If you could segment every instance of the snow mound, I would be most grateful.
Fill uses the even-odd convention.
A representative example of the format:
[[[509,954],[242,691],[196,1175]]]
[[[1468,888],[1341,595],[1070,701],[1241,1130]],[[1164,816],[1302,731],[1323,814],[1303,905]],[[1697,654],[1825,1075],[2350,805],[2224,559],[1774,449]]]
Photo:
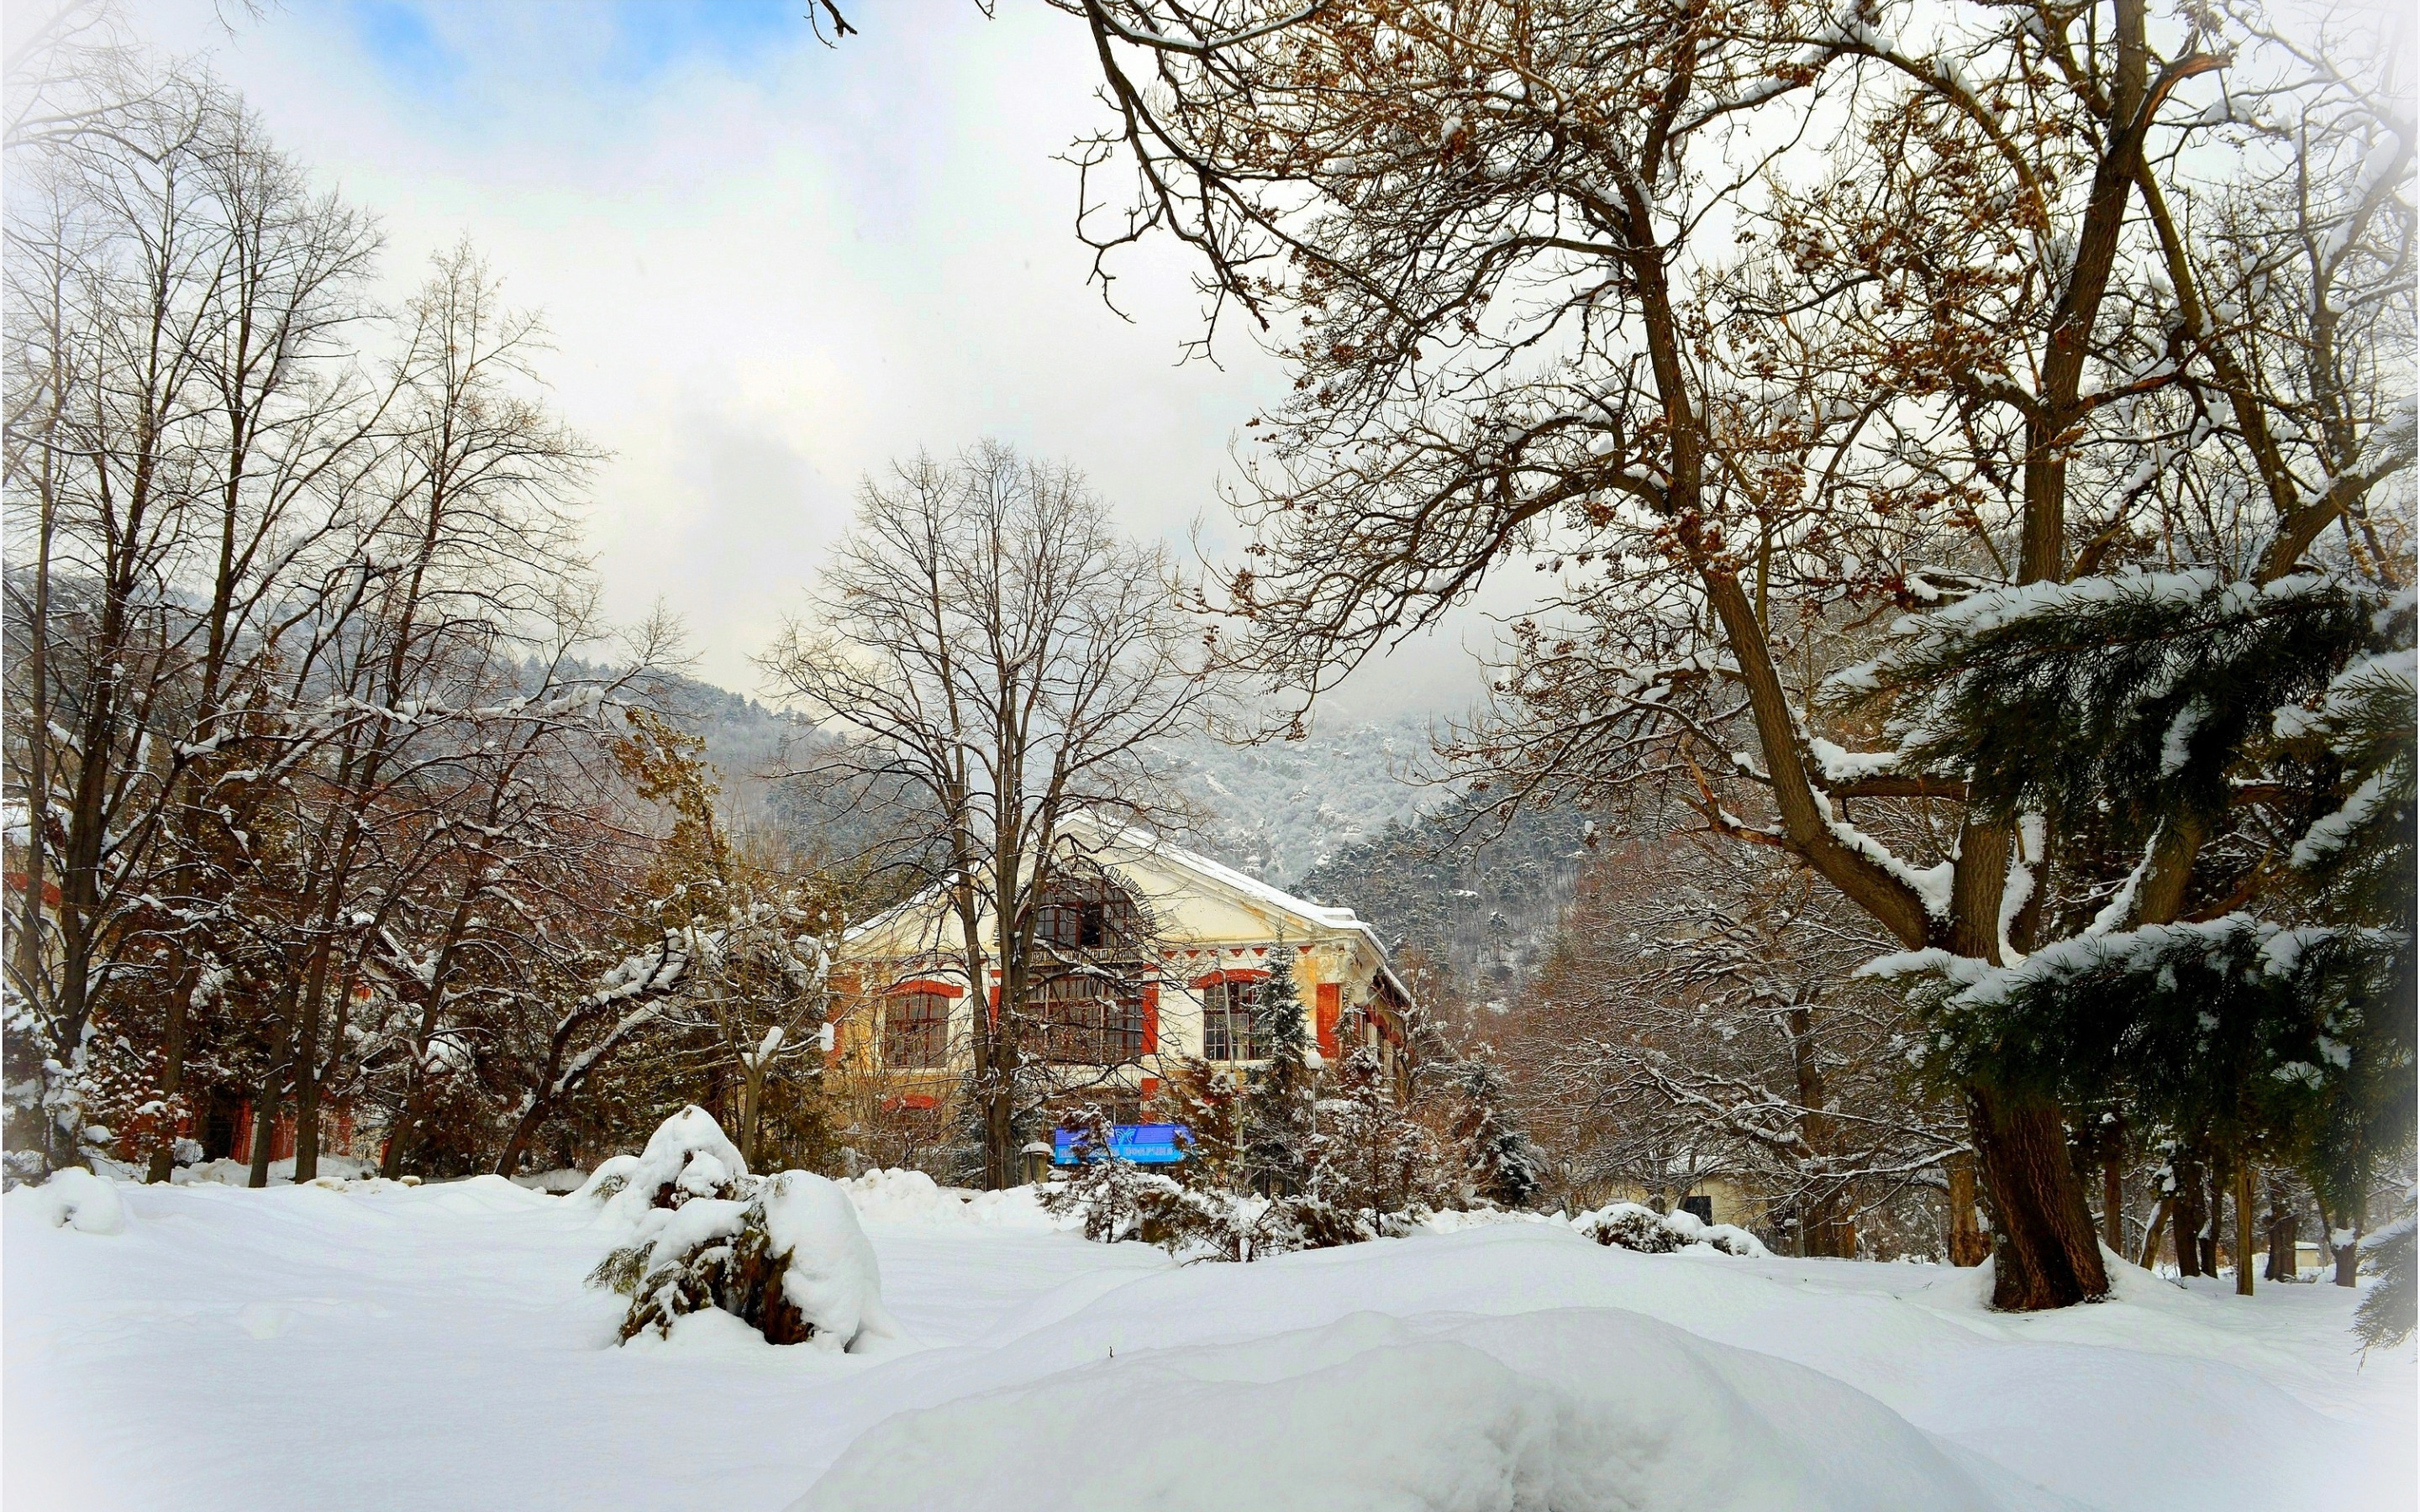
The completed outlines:
[[[1660,1254],[1690,1249],[1703,1249],[1736,1257],[1769,1258],[1769,1251],[1753,1234],[1735,1226],[1708,1224],[1684,1209],[1663,1214],[1638,1203],[1618,1202],[1573,1217],[1572,1228],[1602,1243],[1647,1254]]]
[[[1238,1342],[1182,1346],[1110,1357],[1016,1387],[891,1417],[855,1441],[791,1511],[835,1512],[915,1505],[1049,1509],[1386,1508],[1435,1512],[1616,1512],[1923,1508],[1940,1512],[2003,1507],[1946,1450],[1871,1397],[1806,1367],[1710,1342],[1638,1314],[1588,1307],[1469,1320],[1356,1314],[1324,1326]],[[1104,1426],[1132,1423],[1140,1438],[1127,1444],[1104,1443]]]
[[[248,1163],[224,1157],[176,1168],[170,1180],[177,1184],[218,1184],[239,1187],[249,1186],[250,1167]],[[318,1182],[365,1180],[377,1179],[374,1164],[347,1157],[323,1154],[319,1160]],[[296,1161],[289,1157],[270,1164],[267,1183],[271,1186],[292,1185]]]
[[[1449,1234],[1509,1224],[1538,1224],[1561,1222],[1558,1216],[1513,1209],[1476,1207],[1467,1209],[1445,1209],[1433,1213],[1420,1224],[1424,1231],[1435,1234]]]
[[[520,1175],[510,1178],[514,1184],[527,1189],[557,1196],[568,1195],[583,1189],[587,1185],[588,1174],[576,1169],[566,1167],[542,1172]]]
[[[639,1156],[617,1156],[603,1162],[572,1195],[574,1199],[601,1203],[606,1217],[633,1224],[660,1202],[673,1206],[699,1197],[731,1198],[750,1173],[744,1160],[709,1112],[692,1103],[660,1123]]]
[[[110,1181],[83,1168],[70,1166],[56,1171],[40,1186],[22,1186],[9,1195],[8,1200],[22,1211],[32,1211],[50,1227],[71,1227],[80,1232],[100,1235],[123,1233],[128,1222],[124,1207]]]
[[[898,1340],[898,1331],[882,1304],[877,1261],[850,1200],[835,1182],[812,1173],[791,1170],[768,1179],[758,1195],[770,1257],[787,1260],[781,1278],[783,1296],[815,1330],[809,1342],[826,1349],[865,1353],[864,1345]]]
[[[908,1168],[877,1168],[836,1183],[853,1205],[859,1218],[869,1223],[945,1226],[966,1225],[1042,1230],[1066,1227],[1042,1211],[1034,1187],[1016,1187],[996,1192],[971,1192],[940,1186],[927,1173]]]

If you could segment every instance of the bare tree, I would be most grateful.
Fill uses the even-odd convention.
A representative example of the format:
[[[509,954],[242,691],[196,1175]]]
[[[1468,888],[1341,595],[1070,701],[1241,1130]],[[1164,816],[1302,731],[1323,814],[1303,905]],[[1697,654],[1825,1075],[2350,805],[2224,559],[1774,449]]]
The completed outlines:
[[[346,332],[365,316],[360,290],[376,240],[362,217],[310,189],[229,96],[205,80],[170,76],[117,114],[108,134],[71,133],[49,145],[31,168],[38,189],[12,223],[8,312],[13,347],[8,451],[10,544],[28,569],[9,575],[13,679],[26,717],[12,729],[27,813],[26,878],[9,964],[12,989],[42,1026],[58,1076],[72,1078],[95,1002],[138,968],[170,1006],[164,1092],[175,1097],[194,960],[182,942],[225,892],[225,867],[197,864],[196,825],[226,824],[233,795],[268,761],[263,740],[291,744],[297,730],[262,708],[334,558],[350,543],[380,394],[357,379]]]
[[[821,581],[811,618],[794,624],[761,661],[775,686],[805,711],[856,737],[824,748],[807,774],[812,779],[911,789],[934,822],[915,852],[952,920],[953,949],[975,997],[972,1087],[981,1111],[985,1186],[1013,1181],[1020,1070],[1029,1060],[1019,1029],[1053,970],[1043,906],[1068,856],[1068,821],[1081,810],[1109,823],[1163,824],[1178,810],[1149,760],[1152,743],[1206,723],[1221,697],[1222,644],[1182,609],[1167,554],[1121,540],[1080,475],[985,442],[945,464],[922,455],[861,488],[858,518]],[[997,1005],[985,1011],[984,988],[997,982]]]
[[[1557,947],[1516,1013],[1521,1083],[1533,1123],[1559,1131],[1556,1154],[1579,1174],[1656,1189],[1694,1174],[1732,1179],[1765,1204],[1775,1232],[1806,1255],[1858,1255],[1862,1227],[1880,1228],[1886,1246],[1940,1247],[1937,1215],[1947,1161],[1965,1149],[1961,1119],[1916,1078],[1923,1036],[1900,996],[1853,975],[1889,942],[1820,881],[1765,851],[1711,844],[1685,832],[1629,839],[1604,856],[1563,924]]]
[[[1454,752],[1508,802],[1584,800],[1656,778],[1682,783],[1712,831],[1790,852],[1903,946],[1998,965],[2092,920],[2127,869],[2055,868],[2026,816],[1968,811],[1959,781],[1854,749],[1870,726],[1818,724],[1824,679],[1868,654],[1889,610],[1933,607],[1983,587],[2058,582],[2144,557],[2140,526],[2189,485],[2233,501],[2251,551],[2226,568],[2264,582],[2287,572],[2368,492],[2410,466],[2403,362],[2335,363],[2366,395],[2340,407],[2356,466],[2270,470],[2230,363],[2251,302],[2278,300],[2277,259],[2192,248],[2179,196],[2241,204],[2256,183],[2311,188],[2319,267],[2341,253],[2366,276],[2406,264],[2410,134],[2355,108],[2354,69],[2285,67],[2253,26],[2210,15],[2159,33],[2143,0],[2059,8],[1603,6],[1562,0],[1450,6],[1068,0],[1094,33],[1116,124],[1080,152],[1089,178],[1126,162],[1136,192],[1123,221],[1088,199],[1084,224],[1104,252],[1149,234],[1174,235],[1201,254],[1214,316],[1232,301],[1263,320],[1298,381],[1262,423],[1268,450],[1243,503],[1261,535],[1232,593],[1279,674],[1313,690],[1373,649],[1421,627],[1512,563],[1555,567],[1565,591],[1520,626],[1502,708]],[[2063,1305],[2106,1289],[2089,1211],[2052,1099],[1978,1075],[1962,1088],[1997,1229],[1996,1300],[2014,1308]],[[2228,867],[2180,827],[2166,834],[2131,909],[2144,922],[2173,918]],[[2338,100],[2332,169],[2304,155],[2251,96]],[[2410,279],[2368,285],[2401,311]],[[2195,291],[2234,269],[2226,301]]]

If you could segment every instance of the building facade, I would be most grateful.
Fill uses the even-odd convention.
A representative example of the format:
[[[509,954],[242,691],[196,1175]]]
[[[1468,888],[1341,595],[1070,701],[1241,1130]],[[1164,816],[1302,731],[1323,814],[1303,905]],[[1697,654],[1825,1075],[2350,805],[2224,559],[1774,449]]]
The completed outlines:
[[[1266,1059],[1273,1014],[1297,1014],[1321,1056],[1332,1059],[1359,1045],[1373,1045],[1390,1065],[1405,1051],[1409,999],[1374,932],[1349,909],[1315,904],[1143,832],[1075,817],[1054,886],[1037,903],[1033,967],[1016,1034],[1055,1095],[1136,1108],[1155,1092],[1168,1064],[1186,1057],[1241,1071]],[[968,980],[962,925],[938,887],[847,932],[834,971],[836,1033],[830,1055],[839,1084],[883,1108],[937,1108],[970,1070],[977,1011],[999,1021],[998,927],[988,916],[977,927],[988,965],[980,983]],[[1291,956],[1295,992],[1290,1003],[1269,1001],[1264,988],[1278,952]]]

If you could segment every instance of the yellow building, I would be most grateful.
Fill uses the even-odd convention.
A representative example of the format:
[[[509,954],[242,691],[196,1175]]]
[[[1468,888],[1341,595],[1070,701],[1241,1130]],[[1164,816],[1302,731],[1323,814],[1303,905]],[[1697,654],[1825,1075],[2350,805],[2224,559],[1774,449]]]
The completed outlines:
[[[1266,1057],[1271,1012],[1297,1012],[1324,1058],[1369,1043],[1392,1064],[1404,1046],[1407,996],[1373,931],[1349,909],[1315,904],[1146,833],[1078,815],[1068,822],[1062,879],[1038,904],[1035,960],[1020,1039],[1028,1056],[1039,1056],[1055,1088],[1124,1108],[1150,1096],[1168,1063],[1183,1056],[1240,1068]],[[880,1107],[934,1108],[969,1067],[975,1011],[998,1014],[998,922],[986,915],[977,927],[990,968],[980,985],[967,981],[960,922],[938,887],[847,932],[833,976],[840,1001],[832,1057],[843,1082]],[[1291,953],[1296,997],[1290,1005],[1264,1004],[1261,987],[1279,950]]]

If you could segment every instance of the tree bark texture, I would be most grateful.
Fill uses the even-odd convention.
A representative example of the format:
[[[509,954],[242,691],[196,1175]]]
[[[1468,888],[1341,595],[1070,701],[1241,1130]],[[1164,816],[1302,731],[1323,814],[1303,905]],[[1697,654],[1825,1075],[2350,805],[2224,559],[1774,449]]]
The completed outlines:
[[[2158,1259],[2161,1244],[2174,1207],[2174,1197],[2163,1196],[2157,1205],[2148,1227],[2137,1263],[2146,1270],[2153,1269]]]
[[[1978,1188],[1974,1156],[1962,1153],[1952,1157],[1947,1165],[1950,1217],[1949,1251],[1953,1266],[1977,1267],[1991,1256],[1989,1237],[1983,1232],[1977,1209]]]
[[[2257,1249],[2254,1214],[2255,1198],[2253,1172],[2249,1161],[2239,1159],[2236,1164],[2233,1190],[2236,1211],[2236,1238],[2234,1262],[2235,1292],[2242,1297],[2254,1295],[2253,1257]]]
[[[2011,1311],[2035,1311],[2071,1305],[2106,1293],[2108,1287],[2096,1232],[2070,1156],[2063,1119],[2055,1103],[2042,1096],[1976,1088],[1969,1093],[1970,1119],[1994,1219],[1994,1308]]]

